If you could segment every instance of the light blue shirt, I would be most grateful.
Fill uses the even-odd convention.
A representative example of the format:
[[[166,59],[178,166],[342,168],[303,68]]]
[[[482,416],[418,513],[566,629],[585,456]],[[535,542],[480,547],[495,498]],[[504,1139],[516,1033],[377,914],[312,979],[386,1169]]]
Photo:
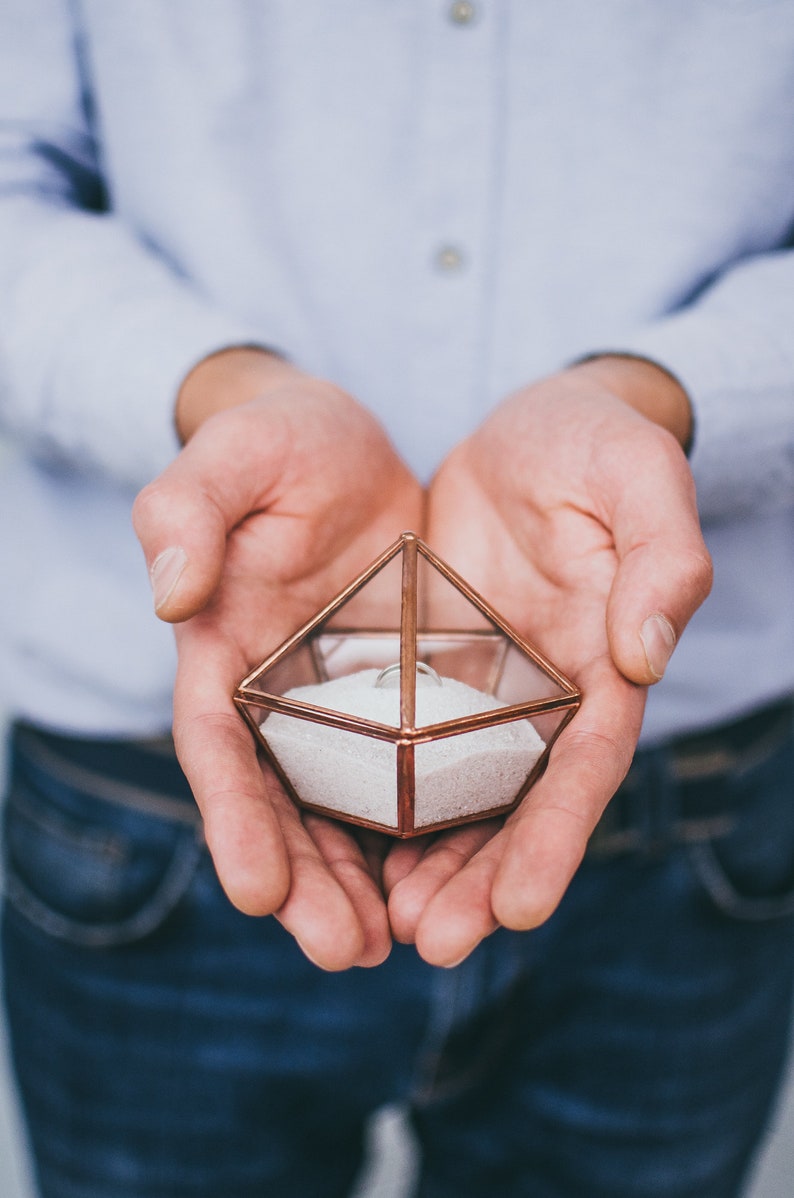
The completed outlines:
[[[174,660],[171,632],[154,619],[143,560],[128,521],[132,497],[177,451],[171,415],[178,383],[201,357],[226,345],[253,342],[276,347],[308,371],[336,380],[377,413],[406,459],[423,478],[508,392],[586,353],[619,350],[647,355],[681,378],[697,415],[692,463],[717,582],[648,703],[646,741],[708,725],[794,690],[794,258],[785,248],[794,227],[794,2],[780,0],[477,0],[469,7],[431,0],[4,0],[0,10],[0,423],[13,452],[0,473],[3,530],[0,536],[0,705],[60,729],[135,735],[168,727]]]

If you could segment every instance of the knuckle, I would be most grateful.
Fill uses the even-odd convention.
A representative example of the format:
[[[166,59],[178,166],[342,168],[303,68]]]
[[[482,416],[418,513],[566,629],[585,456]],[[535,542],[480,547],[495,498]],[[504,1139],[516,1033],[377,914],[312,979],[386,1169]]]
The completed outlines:
[[[696,608],[708,597],[713,584],[714,572],[712,560],[707,548],[703,545],[680,556],[679,561],[680,590],[691,597]]]

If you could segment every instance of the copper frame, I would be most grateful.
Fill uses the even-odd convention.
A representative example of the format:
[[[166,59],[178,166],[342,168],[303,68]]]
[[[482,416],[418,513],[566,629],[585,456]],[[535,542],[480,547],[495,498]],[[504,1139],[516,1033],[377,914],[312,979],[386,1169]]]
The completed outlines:
[[[413,532],[405,532],[357,577],[240,682],[233,699],[288,794],[301,806],[350,823],[405,838],[511,812],[545,769],[553,742],[576,713],[582,699],[579,690],[543,653],[521,636],[495,609]],[[299,794],[261,729],[262,713],[274,712],[391,743],[396,755],[397,810],[395,824],[386,824],[338,809],[331,803],[311,802]],[[428,742],[522,719],[545,722],[545,749],[509,802],[452,818],[415,824],[416,748]],[[304,670],[309,659],[317,682],[329,680],[320,646],[324,642],[393,643],[399,634],[399,726],[389,725],[285,696],[266,687],[269,677],[283,677],[300,653]],[[416,672],[419,642],[425,646],[423,661],[441,649],[459,646],[464,658],[467,650],[481,651],[486,642],[493,661],[484,690],[497,698],[509,654],[515,653],[532,665],[553,693],[544,698],[526,697],[491,710],[416,727]],[[399,628],[362,628],[331,625],[334,616],[398,555],[402,555]],[[486,629],[437,628],[421,626],[418,615],[418,563],[423,559],[483,617]]]

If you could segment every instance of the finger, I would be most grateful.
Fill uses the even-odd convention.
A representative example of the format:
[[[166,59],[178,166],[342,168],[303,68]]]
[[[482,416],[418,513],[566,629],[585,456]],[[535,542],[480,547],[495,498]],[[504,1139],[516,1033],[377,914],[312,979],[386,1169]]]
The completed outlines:
[[[384,895],[384,863],[392,843],[391,837],[379,832],[362,828],[356,830],[356,838],[364,858],[368,871],[378,887],[380,893]]]
[[[227,693],[225,679],[240,673],[235,651],[216,639],[204,636],[198,624],[180,628],[180,652],[174,703],[174,736],[177,753],[203,817],[206,840],[221,884],[232,902],[243,912],[254,915],[271,914],[282,906],[290,889],[290,869],[284,840],[274,806],[275,779],[263,772],[252,738]]]
[[[393,863],[387,857],[384,874],[389,886],[388,910],[393,936],[402,943],[415,943],[418,927],[426,909],[433,899],[463,868],[494,835],[500,826],[500,821],[490,820],[471,824],[463,828],[441,834],[424,845],[415,841],[408,852],[399,845],[394,852],[395,859]],[[490,916],[490,901],[488,896],[487,907]]]
[[[421,860],[434,840],[430,834],[403,840],[396,840],[385,856],[382,867],[382,879],[384,892],[388,898],[396,885],[414,869]]]
[[[365,950],[365,934],[354,908],[344,889],[330,870],[304,827],[296,810],[288,811],[285,806],[282,813],[282,825],[291,866],[291,887],[286,900],[277,913],[278,920],[295,939],[306,956],[321,969],[332,971],[347,969],[358,963]]]
[[[478,944],[498,927],[492,904],[493,883],[504,849],[505,834],[503,830],[494,837],[435,893],[429,899],[417,922],[415,944],[420,956],[431,964],[451,968],[458,964],[475,949]]]
[[[553,914],[583,858],[590,837],[607,804],[627,773],[641,726],[645,692],[617,676],[599,679],[605,672],[600,662],[582,682],[585,698],[577,716],[555,744],[546,772],[505,826],[505,850],[493,880],[492,910],[500,925],[522,931],[540,925]]]
[[[543,923],[556,908],[579,865],[592,829],[627,769],[639,724],[635,724],[622,745],[592,725],[592,716],[586,705],[577,717],[583,723],[560,736],[547,773],[497,835],[493,836],[454,872],[443,859],[434,880],[440,884],[434,890],[430,879],[421,876],[424,860],[402,885],[424,886],[425,909],[419,911],[415,935],[416,948],[429,963],[450,967],[460,962],[499,925],[523,931]]]
[[[226,546],[227,525],[224,515],[206,493],[183,478],[174,477],[167,472],[137,495],[133,511],[134,528],[143,548],[149,572],[155,610],[159,617],[170,622],[180,622],[192,616],[208,602],[220,583]]]
[[[571,726],[562,733],[553,750],[547,772],[497,834],[480,849],[429,898],[416,926],[415,941],[419,953],[432,964],[450,966],[459,962],[499,925],[523,931],[541,925],[554,912],[582,859],[590,835],[605,806],[627,771],[641,723],[644,693],[617,676],[610,662],[606,660],[592,664],[583,678],[587,698]]]
[[[631,681],[644,685],[654,684],[663,677],[672,655],[689,620],[706,597],[710,588],[711,570],[708,554],[696,550],[683,551],[681,546],[657,543],[636,548],[620,565],[610,593],[606,611],[607,634],[613,659],[623,675]]]
[[[285,828],[285,837],[292,864],[292,886],[286,903],[276,916],[295,937],[306,955],[323,969],[336,970],[357,966],[370,967],[383,963],[391,949],[391,937],[384,900],[358,843],[347,829],[327,818],[308,814],[301,819],[293,808],[294,817]]]
[[[700,530],[693,480],[682,453],[672,439],[653,434],[653,442],[643,457],[643,470],[634,472],[614,508],[613,529],[619,564],[610,592],[606,613],[608,639],[614,662],[627,679],[646,686],[662,678],[670,657],[687,623],[709,592],[712,580],[711,561]]]
[[[348,879],[354,868],[344,863],[340,852],[330,850],[336,873],[328,865],[301,822],[299,814],[268,766],[258,758],[253,740],[226,693],[225,679],[239,672],[238,649],[207,628],[201,615],[178,629],[179,667],[175,692],[174,734],[177,750],[204,818],[206,839],[221,884],[234,905],[249,915],[275,914],[299,942],[307,956],[324,969],[343,969],[384,952],[384,940],[390,944],[383,900],[370,878],[369,907],[382,909],[380,936],[370,909],[364,926],[338,875],[343,875],[363,910],[365,881]]]
[[[184,621],[205,606],[218,586],[223,570],[227,534],[251,512],[265,505],[277,485],[285,460],[286,442],[282,419],[274,412],[265,419],[262,408],[254,412],[247,405],[208,420],[163,473],[139,493],[133,506],[133,526],[144,550],[158,616],[170,622]]]

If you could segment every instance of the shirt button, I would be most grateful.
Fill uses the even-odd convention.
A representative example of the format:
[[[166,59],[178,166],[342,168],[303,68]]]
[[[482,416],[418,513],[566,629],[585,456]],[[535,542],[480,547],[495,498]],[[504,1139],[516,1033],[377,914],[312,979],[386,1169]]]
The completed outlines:
[[[456,0],[451,5],[449,9],[449,18],[455,24],[462,25],[466,25],[472,22],[476,14],[476,5],[469,0]]]
[[[453,245],[445,245],[438,248],[435,255],[435,264],[437,269],[442,273],[449,274],[459,271],[464,265],[464,256],[461,250],[457,247]]]

